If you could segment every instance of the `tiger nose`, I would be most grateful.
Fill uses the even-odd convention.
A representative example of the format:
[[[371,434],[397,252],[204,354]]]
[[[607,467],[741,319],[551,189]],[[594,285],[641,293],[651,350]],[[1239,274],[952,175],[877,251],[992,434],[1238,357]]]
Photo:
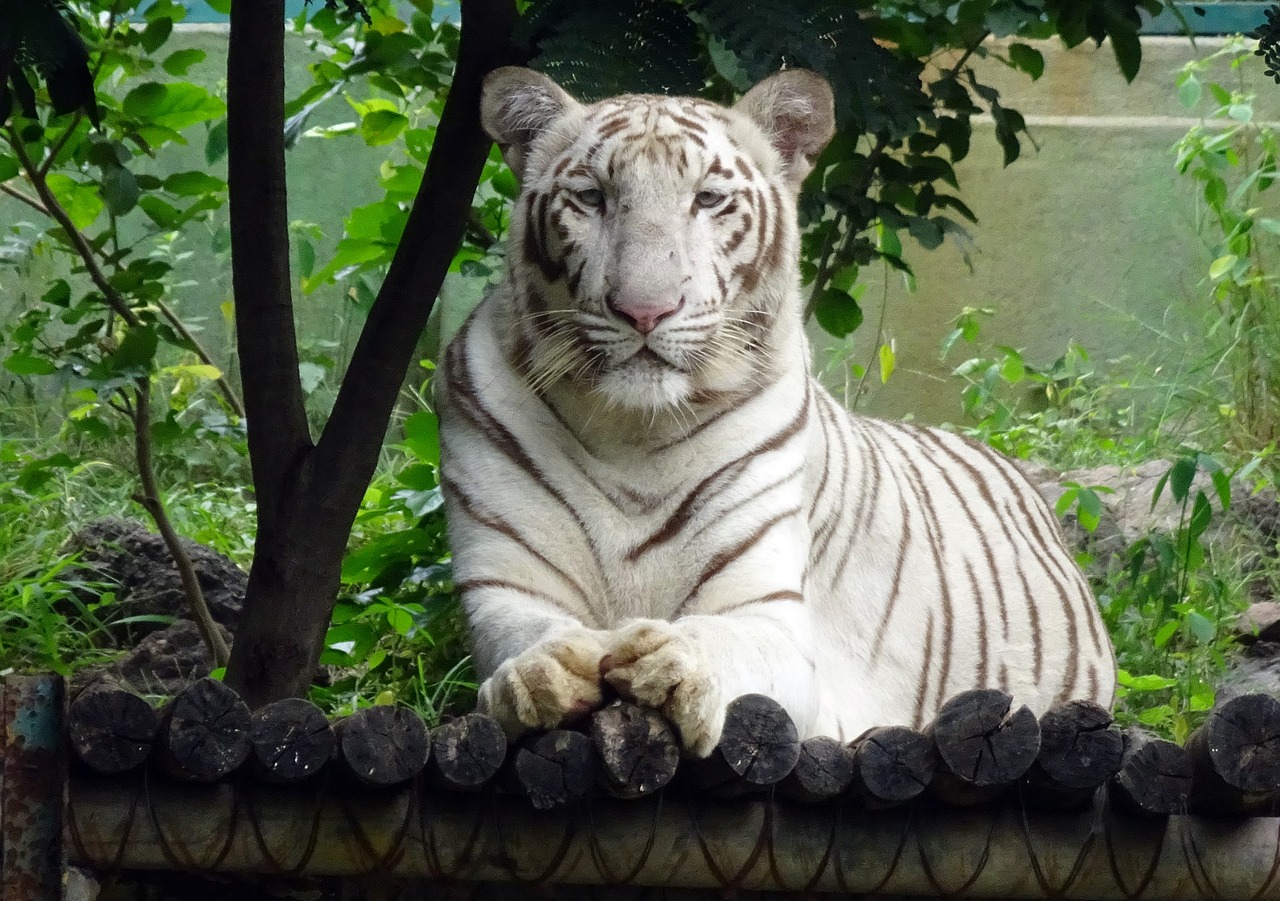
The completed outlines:
[[[685,301],[683,296],[675,297],[668,295],[646,296],[622,296],[614,294],[607,298],[607,306],[616,314],[642,335],[647,335],[653,331],[661,321],[671,316],[683,308]]]

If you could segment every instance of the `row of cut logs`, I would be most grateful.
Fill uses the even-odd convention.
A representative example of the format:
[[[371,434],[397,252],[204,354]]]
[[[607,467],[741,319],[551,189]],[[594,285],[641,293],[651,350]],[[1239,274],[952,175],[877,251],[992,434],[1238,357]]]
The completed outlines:
[[[1108,712],[1092,702],[1072,701],[1054,707],[1038,719],[999,690],[974,690],[955,696],[922,732],[896,725],[872,729],[848,744],[824,736],[802,740],[782,707],[762,695],[745,695],[730,704],[720,744],[706,760],[682,757],[676,732],[657,712],[619,701],[597,711],[582,731],[554,730],[509,743],[496,721],[475,712],[430,728],[406,707],[374,706],[332,723],[311,703],[297,699],[281,700],[251,713],[237,694],[218,681],[201,679],[159,709],[120,688],[101,687],[79,694],[68,710],[70,741],[80,765],[100,774],[119,775],[146,768],[183,781],[216,782],[235,772],[282,785],[327,775],[378,788],[416,780],[443,791],[474,791],[490,785],[523,795],[539,810],[570,803],[598,790],[622,799],[646,796],[674,782],[682,791],[728,798],[767,790],[799,802],[847,801],[869,808],[893,807],[921,799],[964,807],[1014,796],[1036,809],[1069,810],[1087,807],[1099,790],[1107,792],[1113,808],[1152,817],[1185,812],[1222,816],[1273,813],[1280,807],[1280,702],[1264,694],[1238,697],[1215,709],[1183,747],[1142,733],[1117,731]]]

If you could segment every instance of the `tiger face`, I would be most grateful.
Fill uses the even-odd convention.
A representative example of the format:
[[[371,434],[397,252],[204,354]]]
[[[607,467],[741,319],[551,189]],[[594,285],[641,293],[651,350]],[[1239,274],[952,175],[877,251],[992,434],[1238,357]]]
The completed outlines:
[[[815,157],[833,133],[832,94],[824,81],[808,72],[785,72],[761,83],[731,109],[697,99],[634,95],[581,105],[546,77],[523,69],[500,69],[487,79],[482,106],[483,122],[523,184],[512,220],[509,269],[512,360],[539,393],[561,386],[597,395],[610,405],[640,410],[672,408],[757,385],[778,361],[779,338],[799,330],[794,198]]]

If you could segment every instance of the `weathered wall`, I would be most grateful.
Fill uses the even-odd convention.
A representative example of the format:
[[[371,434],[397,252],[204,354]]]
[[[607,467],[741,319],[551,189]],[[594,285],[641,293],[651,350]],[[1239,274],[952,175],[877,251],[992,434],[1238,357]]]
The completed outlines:
[[[1024,113],[1039,151],[1026,145],[1023,157],[1005,169],[989,123],[978,127],[970,156],[958,166],[962,196],[980,218],[973,228],[972,273],[954,246],[928,252],[910,244],[905,251],[917,274],[917,292],[907,294],[898,275],[890,275],[885,295],[887,331],[897,344],[898,370],[885,387],[873,375],[863,409],[896,417],[910,412],[929,422],[959,417],[959,388],[938,383],[967,353],[958,347],[947,364],[939,361],[939,344],[963,306],[994,307],[998,314],[984,326],[988,339],[1024,349],[1028,361],[1047,365],[1060,356],[1071,338],[1083,344],[1097,361],[1126,354],[1171,366],[1190,365],[1204,340],[1186,336],[1198,327],[1205,305],[1204,273],[1212,257],[1197,231],[1193,186],[1174,171],[1171,147],[1198,119],[1178,103],[1174,77],[1185,63],[1222,47],[1221,38],[1162,38],[1143,39],[1144,57],[1139,77],[1130,85],[1119,74],[1108,46],[1064,49],[1055,41],[1038,45],[1048,60],[1044,76],[1036,83],[990,59],[982,64],[982,77],[999,87],[1008,105]],[[1261,61],[1250,59],[1239,72],[1216,69],[1219,82],[1258,91],[1259,117],[1280,120],[1280,87],[1263,77]],[[875,322],[883,281],[874,275],[864,300],[868,322]],[[869,333],[852,342],[866,360]]]

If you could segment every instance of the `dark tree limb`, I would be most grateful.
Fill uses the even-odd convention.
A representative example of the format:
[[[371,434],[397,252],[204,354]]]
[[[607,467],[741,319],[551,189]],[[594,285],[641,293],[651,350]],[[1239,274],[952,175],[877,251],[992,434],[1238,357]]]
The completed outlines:
[[[192,561],[169,517],[157,482],[151,444],[150,380],[144,377],[137,380],[135,387],[136,397],[132,413],[136,463],[143,491],[134,498],[148,513],[156,525],[177,569],[192,616],[216,667],[225,667],[230,655],[230,650],[210,611]]]
[[[513,0],[463,0],[458,61],[419,192],[391,268],[367,319],[323,435],[313,448],[307,432],[298,377],[288,269],[287,220],[283,183],[282,1],[234,0],[228,77],[229,147],[233,247],[238,336],[259,520],[254,560],[227,680],[253,706],[306,692],[319,657],[340,578],[340,563],[355,515],[374,470],[405,372],[461,237],[491,142],[479,124],[479,96],[486,73],[513,60],[507,35],[518,16]]]
[[[289,489],[290,480],[311,445],[299,372],[289,259],[287,194],[283,128],[284,114],[284,0],[232,0],[228,51],[227,108],[228,184],[236,338],[247,419],[249,448],[261,528],[272,526]]]

